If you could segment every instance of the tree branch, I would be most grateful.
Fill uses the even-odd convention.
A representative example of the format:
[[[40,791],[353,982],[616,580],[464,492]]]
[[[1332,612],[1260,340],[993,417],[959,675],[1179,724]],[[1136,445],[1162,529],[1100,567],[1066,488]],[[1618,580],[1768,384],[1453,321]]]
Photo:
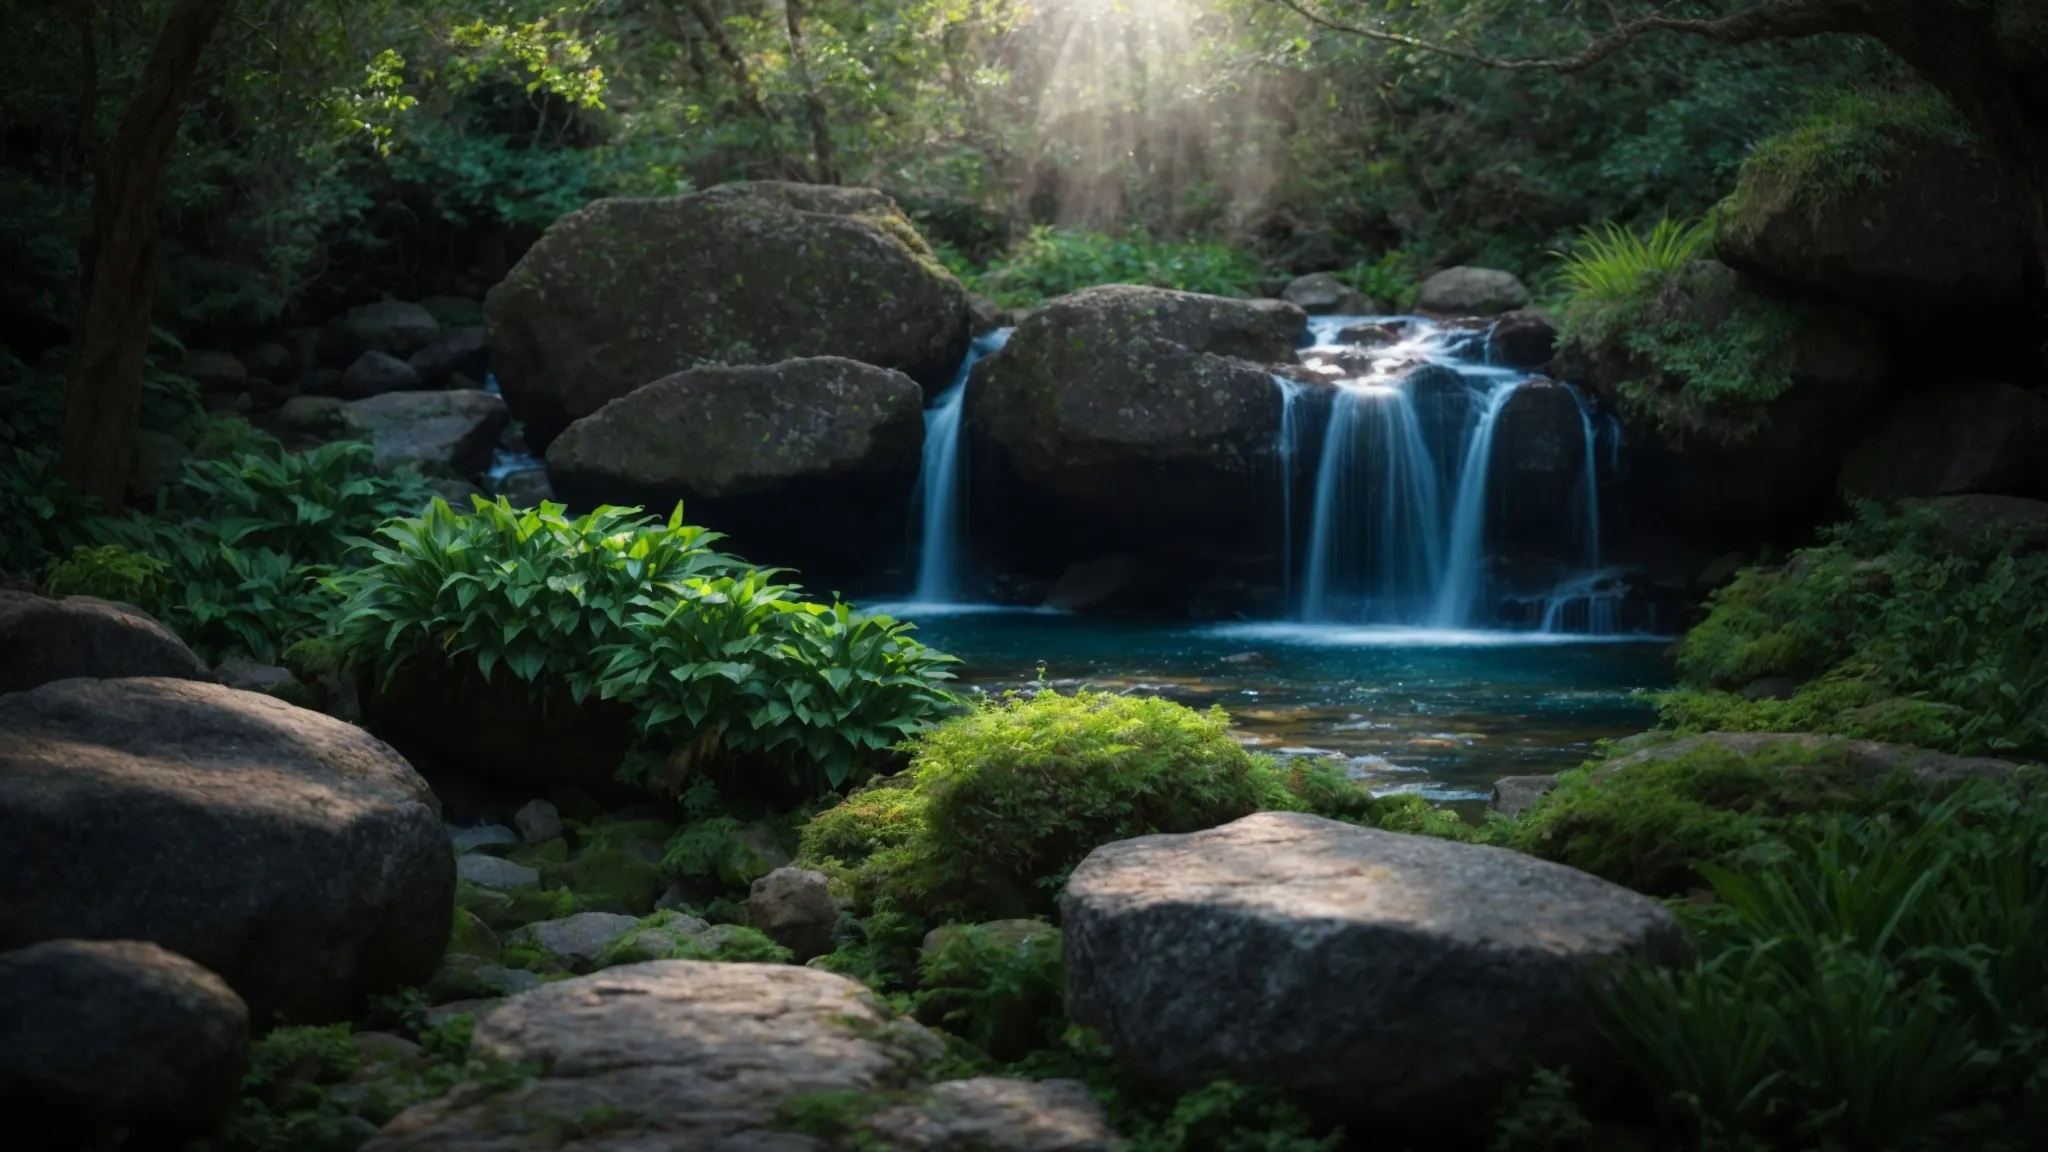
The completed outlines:
[[[1570,73],[1583,71],[1611,57],[1647,34],[1664,32],[1705,37],[1726,44],[1742,44],[1771,39],[1790,39],[1830,33],[1859,33],[1869,31],[1868,0],[1769,0],[1725,17],[1709,19],[1691,19],[1653,15],[1622,23],[1593,39],[1575,54],[1555,58],[1505,59],[1397,33],[1336,20],[1297,0],[1270,0],[1319,27],[1373,41],[1452,58],[1483,67],[1504,71]]]

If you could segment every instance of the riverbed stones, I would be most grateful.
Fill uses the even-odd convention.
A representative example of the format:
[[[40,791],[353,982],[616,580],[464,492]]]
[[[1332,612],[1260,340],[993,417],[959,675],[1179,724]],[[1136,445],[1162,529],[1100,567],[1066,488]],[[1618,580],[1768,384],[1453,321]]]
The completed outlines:
[[[638,928],[640,923],[632,916],[601,912],[582,912],[568,917],[526,925],[510,934],[505,941],[507,948],[524,945],[538,949],[562,967],[574,970],[586,970],[596,962],[610,944]]]
[[[600,200],[558,219],[489,296],[486,306],[493,365],[508,403],[538,451],[570,423],[641,386],[701,364],[771,364],[796,357],[839,356],[903,372],[932,393],[947,384],[968,347],[968,297],[958,281],[942,267],[893,201],[875,190],[757,182],[728,184],[688,196]]]
[[[1463,266],[1441,270],[1427,278],[1421,286],[1417,307],[1422,313],[1447,316],[1492,316],[1524,308],[1530,303],[1530,296],[1525,286],[1511,273],[1500,270]]]
[[[945,1053],[937,1039],[919,1025],[891,1013],[867,988],[845,977],[801,966],[658,960],[549,984],[505,1001],[477,1024],[473,1050],[485,1058],[538,1065],[538,1077],[497,1096],[461,1089],[399,1115],[366,1146],[369,1152],[438,1148],[512,1151],[566,1130],[580,1132],[576,1145],[591,1152],[658,1147],[686,1152],[749,1148],[785,1152],[825,1152],[827,1140],[794,1130],[786,1111],[793,1101],[827,1094],[874,1095],[916,1087],[922,1067]],[[586,1126],[592,1115],[602,1115],[605,1123]]]
[[[556,805],[546,800],[536,799],[523,806],[514,816],[514,825],[518,828],[522,841],[529,845],[543,844],[563,835],[564,827],[561,815]]]
[[[428,310],[418,304],[398,301],[381,301],[351,308],[330,321],[320,334],[321,353],[334,363],[347,364],[368,352],[376,352],[400,360],[434,341],[440,332],[440,324]]]
[[[334,393],[346,399],[361,399],[389,393],[411,391],[423,388],[424,384],[416,371],[405,360],[373,349],[363,353],[350,363],[334,386]]]
[[[751,925],[794,953],[798,964],[833,950],[841,909],[828,890],[828,878],[822,873],[784,865],[755,880],[750,887],[748,906]]]
[[[1295,279],[1279,294],[1282,299],[1297,306],[1310,315],[1364,316],[1380,314],[1388,310],[1327,272],[1317,272]]]
[[[456,870],[432,792],[392,749],[352,725],[265,696],[198,681],[154,677],[107,680],[71,679],[0,697],[0,924],[0,949],[64,938],[129,938],[153,941],[217,972],[245,999],[254,1021],[320,1022],[345,1018],[363,996],[425,981],[432,974],[449,933]]]
[[[539,871],[507,859],[480,853],[471,853],[460,856],[455,863],[458,880],[494,890],[505,891],[540,882]]]
[[[1542,309],[1525,308],[1511,311],[1500,316],[1488,334],[1489,361],[1500,366],[1533,370],[1543,367],[1553,358],[1560,328],[1555,318]]]
[[[1657,902],[1582,872],[1506,850],[1363,828],[1301,813],[1261,813],[1202,833],[1142,836],[1095,849],[1071,875],[1062,902],[1069,1017],[1098,1031],[1139,1074],[1168,1087],[1194,1088],[1217,1078],[1283,1084],[1319,1109],[1371,1123],[1431,1125],[1485,1108],[1533,1065],[1570,1067],[1581,1084],[1601,1082],[1609,1072],[1592,992],[1595,974],[1621,960],[1677,965],[1689,957],[1688,940],[1672,914]]]
[[[27,592],[0,590],[0,693],[23,691],[49,682],[76,677],[163,676],[194,680],[213,680],[211,670],[181,640],[145,612],[133,606],[87,596],[47,597]]]
[[[426,387],[442,387],[458,374],[480,381],[490,370],[488,331],[480,324],[450,330],[412,354],[407,361]]]
[[[248,1061],[248,1011],[242,1000],[215,974],[184,957],[147,942],[123,940],[55,940],[0,954],[0,1102],[8,1106],[9,1146],[24,1149],[86,1147],[119,1129],[145,1132],[166,1146],[211,1134],[227,1114]]]
[[[488,469],[498,436],[509,418],[502,399],[482,390],[462,389],[439,391],[392,392],[352,402],[342,408],[341,417],[346,430],[372,443],[373,466],[383,472],[408,467],[434,475],[475,476]]]
[[[1918,393],[1900,400],[1888,417],[1850,452],[1842,466],[1840,486],[1844,498],[1889,501],[1904,497],[1930,497],[1968,493],[2048,497],[2048,398],[2011,384],[1989,381]]]

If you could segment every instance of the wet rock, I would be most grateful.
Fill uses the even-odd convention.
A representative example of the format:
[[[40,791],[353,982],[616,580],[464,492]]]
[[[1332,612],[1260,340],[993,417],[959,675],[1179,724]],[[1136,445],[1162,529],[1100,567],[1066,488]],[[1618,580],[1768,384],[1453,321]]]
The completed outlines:
[[[1317,272],[1293,280],[1280,292],[1280,297],[1311,315],[1365,316],[1381,314],[1389,310],[1326,272]]]
[[[248,385],[249,374],[243,362],[231,353],[201,350],[188,353],[179,367],[179,373],[191,379],[207,392],[234,393],[244,391]]]
[[[123,1129],[144,1132],[168,1145],[212,1134],[225,1118],[248,1062],[248,1011],[242,1000],[215,973],[152,943],[123,940],[55,940],[0,954],[0,1100],[10,1103],[10,1146],[27,1149],[89,1147]]]
[[[543,502],[556,501],[557,497],[545,468],[526,468],[507,473],[495,483],[496,494],[505,498],[515,507],[522,508],[536,507]]]
[[[915,1100],[883,1109],[863,1121],[865,1132],[888,1148],[928,1150],[935,1152],[1113,1152],[1123,1146],[1086,1084],[1073,1080],[1028,1081],[991,1077],[937,1083]]]
[[[440,325],[426,309],[417,304],[393,301],[385,301],[351,308],[345,314],[330,321],[320,335],[320,352],[334,364],[351,363],[368,351],[400,359],[433,342],[440,333]]]
[[[447,331],[433,342],[413,353],[407,361],[427,387],[442,387],[459,374],[479,381],[490,372],[489,347],[487,330],[479,324]]]
[[[545,800],[534,800],[521,808],[514,816],[514,823],[518,829],[522,840],[529,845],[541,844],[563,835],[564,827],[560,813],[554,804]]]
[[[770,364],[794,358],[836,356],[903,372],[933,394],[949,382],[967,347],[969,324],[967,293],[937,261],[893,201],[874,190],[760,182],[727,184],[691,196],[600,200],[557,220],[486,301],[494,366],[507,402],[539,449],[569,424],[641,386],[703,363]]]
[[[1513,274],[1500,270],[1459,266],[1435,273],[1422,283],[1417,307],[1422,313],[1455,316],[1491,316],[1527,307],[1530,300],[1529,292]]]
[[[1558,777],[1554,775],[1505,776],[1495,781],[1489,805],[1490,810],[1515,819],[1558,786]]]
[[[1572,869],[1500,849],[1367,829],[1303,814],[1265,813],[1194,834],[1145,836],[1096,848],[1072,874],[1062,900],[1068,1012],[1075,1023],[1095,1027],[1137,1073],[1164,1086],[1193,1088],[1217,1078],[1282,1084],[1315,1107],[1391,1128],[1438,1125],[1446,1137],[1475,1100],[1494,1100],[1531,1065],[1570,1065],[1579,1084],[1603,1084],[1613,1072],[1593,1001],[1595,976],[1620,960],[1683,963],[1691,954],[1684,931],[1660,903]]]
[[[1980,536],[1988,532],[2004,546],[2018,553],[2048,548],[2048,502],[2009,496],[1966,494],[1926,498],[1909,498],[1900,503],[1904,511],[1923,510],[1937,517],[1943,539],[1949,547],[1959,549],[1969,546]]]
[[[523,969],[511,968],[474,955],[451,953],[444,957],[435,974],[424,989],[431,1001],[442,1002],[479,997],[498,997],[514,995],[540,986],[541,980],[537,974]]]
[[[1007,318],[1004,311],[1000,306],[984,297],[970,294],[968,298],[970,321],[970,330],[973,336],[979,337],[1004,326]]]
[[[1335,342],[1367,349],[1396,344],[1407,338],[1409,325],[1405,322],[1395,321],[1353,325],[1340,329],[1336,335]]]
[[[1541,379],[1520,385],[1505,401],[1495,425],[1489,511],[1490,547],[1505,553],[1539,556],[1569,564],[1583,561],[1586,554],[1583,483],[1599,479],[1586,477],[1588,423],[1573,392],[1564,385]]]
[[[497,437],[508,419],[504,403],[496,396],[478,389],[429,392],[391,392],[346,404],[341,412],[347,430],[372,442],[374,466],[383,471],[409,467],[431,474],[478,475],[489,467]]]
[[[364,353],[353,361],[334,385],[334,394],[349,399],[361,399],[389,393],[417,390],[425,386],[417,373],[406,361],[382,352],[370,351]]]
[[[0,590],[0,693],[24,691],[50,682],[77,677],[97,678],[163,676],[194,680],[213,680],[211,670],[182,641],[145,612],[132,606],[86,596],[46,597],[32,593]]]
[[[244,691],[263,693],[303,707],[310,706],[317,693],[304,684],[287,668],[261,664],[243,657],[231,656],[222,661],[213,671],[213,678],[225,686]]]
[[[538,883],[540,879],[539,871],[503,858],[477,853],[461,855],[456,862],[457,877],[462,881],[501,891]]]
[[[1537,370],[1550,362],[1553,357],[1560,329],[1554,318],[1541,309],[1519,309],[1501,315],[1487,337],[1491,363],[1508,367]]]
[[[582,912],[565,918],[532,924],[514,931],[506,939],[507,948],[523,945],[537,948],[563,967],[573,970],[586,970],[600,958],[608,946],[641,926],[635,917],[602,912]]]
[[[1788,771],[1804,767],[1840,767],[1853,782],[1870,783],[1902,771],[1922,785],[1950,784],[1970,779],[2004,780],[2019,770],[2019,764],[1996,758],[1959,756],[1911,746],[1806,733],[1712,733],[1678,738],[1608,760],[1593,772],[1595,778],[1634,766],[1682,758],[1712,744],[1746,757],[1791,746],[1810,756],[1808,764],[1788,766]]]
[[[46,939],[124,937],[154,941],[214,970],[244,998],[255,1022],[340,1020],[366,995],[422,982],[432,974],[449,934],[456,871],[435,799],[425,784],[392,749],[351,725],[260,695],[185,679],[64,680],[1,697],[0,701],[0,947],[18,947]]]
[[[1930,497],[1969,493],[2048,497],[2048,398],[2006,383],[1982,383],[1918,393],[1901,400],[1884,422],[1856,445],[1842,465],[1840,488],[1845,498],[1888,501],[1906,497]]]
[[[265,342],[246,349],[240,354],[240,358],[249,374],[271,383],[281,385],[293,381],[299,374],[299,361],[293,352],[283,344],[274,342]]]
[[[461,827],[451,824],[447,829],[451,844],[458,853],[494,846],[511,846],[521,843],[521,837],[512,829],[502,824],[487,824],[470,827]]]
[[[833,950],[841,912],[838,904],[828,892],[828,878],[822,873],[785,865],[752,882],[748,904],[751,925],[794,953],[798,964]]]

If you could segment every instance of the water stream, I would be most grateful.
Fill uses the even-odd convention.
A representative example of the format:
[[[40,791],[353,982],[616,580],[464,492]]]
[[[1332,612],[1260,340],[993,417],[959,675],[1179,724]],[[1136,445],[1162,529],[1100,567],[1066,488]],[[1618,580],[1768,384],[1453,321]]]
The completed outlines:
[[[966,575],[966,541],[962,525],[964,502],[963,438],[962,433],[964,401],[973,366],[1002,347],[1013,329],[1000,328],[973,340],[953,383],[942,393],[934,405],[925,412],[926,432],[919,480],[920,546],[914,601],[923,604],[952,604],[962,600]]]

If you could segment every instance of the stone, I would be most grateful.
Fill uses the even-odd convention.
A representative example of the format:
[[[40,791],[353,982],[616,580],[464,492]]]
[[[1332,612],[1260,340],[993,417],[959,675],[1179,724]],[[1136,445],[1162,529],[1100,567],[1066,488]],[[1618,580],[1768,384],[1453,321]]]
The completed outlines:
[[[790,1130],[785,1110],[799,1097],[878,1095],[913,1087],[920,1067],[944,1054],[943,1045],[921,1026],[895,1015],[860,983],[830,973],[797,966],[658,960],[549,984],[507,1000],[478,1021],[473,1050],[495,1060],[535,1063],[542,1071],[535,1079],[494,1097],[460,1090],[403,1112],[364,1147],[367,1152],[441,1148],[512,1152],[567,1130],[580,1132],[575,1145],[586,1152],[655,1148],[678,1152],[755,1149],[765,1152],[824,1152],[826,1141]],[[582,1127],[593,1112],[607,1118],[601,1127]]]
[[[545,468],[524,468],[509,472],[496,480],[494,485],[495,495],[505,497],[514,507],[523,508],[538,507],[542,502],[557,502],[557,497]]]
[[[305,688],[287,668],[260,664],[241,656],[230,656],[213,670],[213,678],[225,686],[245,691],[259,692],[288,699]]]
[[[407,361],[427,388],[443,387],[459,374],[478,381],[490,372],[489,346],[487,331],[481,324],[448,330],[438,339],[413,353]]]
[[[507,948],[525,945],[538,948],[565,968],[586,969],[598,960],[610,944],[640,927],[638,920],[631,916],[602,912],[582,912],[565,918],[531,924],[514,931],[506,939]]]
[[[683,500],[697,522],[724,525],[729,537],[724,546],[756,563],[797,568],[812,583],[857,580],[878,560],[876,543],[904,533],[903,501],[917,480],[924,437],[923,392],[909,376],[840,357],[817,357],[756,366],[693,369],[654,381],[570,424],[547,450],[547,472],[555,491],[573,505],[628,504],[664,510]]]
[[[509,996],[530,990],[542,984],[538,974],[522,969],[507,967],[478,956],[452,952],[444,956],[434,975],[424,988],[430,1001],[444,1002],[478,996]]]
[[[1969,546],[1980,536],[1988,532],[2005,548],[2021,553],[2048,548],[2048,502],[2009,496],[1965,494],[1926,498],[1909,498],[1900,502],[1901,511],[1924,511],[1937,519],[1943,540],[1950,548],[1959,549]]]
[[[199,350],[188,353],[179,368],[179,374],[191,379],[207,392],[234,393],[244,391],[248,385],[249,373],[241,360],[228,352]]]
[[[1417,308],[1427,314],[1454,316],[1493,316],[1527,307],[1530,301],[1528,290],[1513,274],[1499,270],[1462,266],[1457,266],[1433,274],[1422,283]]]
[[[307,394],[315,396],[338,396],[341,391],[341,382],[345,374],[341,369],[321,368],[308,373],[304,387]]]
[[[1808,764],[1788,766],[1788,771],[1803,767],[1842,768],[1852,783],[1874,783],[1901,771],[1922,786],[1946,785],[1972,779],[2005,780],[2020,770],[2020,764],[1996,758],[1961,756],[1905,745],[1808,733],[1734,733],[1710,732],[1666,741],[1607,761],[1592,771],[1593,780],[1635,766],[1685,757],[1707,745],[1719,746],[1746,757],[1790,746],[1812,757]]]
[[[743,181],[680,197],[602,199],[558,219],[491,293],[485,307],[494,370],[514,417],[524,421],[529,441],[540,451],[571,422],[642,386],[701,364],[771,364],[794,358],[836,356],[903,372],[932,395],[950,383],[970,340],[967,294],[941,265],[891,199],[870,189]]]
[[[52,939],[121,937],[153,941],[213,970],[243,997],[256,1024],[345,1020],[363,997],[422,982],[433,972],[450,932],[455,866],[432,791],[391,748],[351,725],[265,696],[192,680],[145,678],[63,680],[0,698],[0,949]]]
[[[1495,781],[1489,805],[1490,810],[1511,818],[1517,818],[1558,786],[1558,777],[1554,775],[1503,776]]]
[[[17,692],[68,678],[171,677],[202,681],[214,679],[206,664],[177,637],[140,608],[88,596],[46,597],[33,593],[0,589],[0,693]]]
[[[537,799],[529,802],[515,813],[514,822],[524,843],[531,845],[537,845],[563,836],[564,828],[561,816],[555,805],[549,801]]]
[[[511,828],[501,824],[487,824],[470,827],[462,827],[451,824],[446,828],[451,844],[458,853],[496,846],[512,846],[522,843],[521,836]]]
[[[394,301],[384,301],[351,308],[343,315],[332,319],[321,332],[320,347],[323,355],[333,363],[346,364],[371,351],[401,359],[434,341],[440,334],[440,324],[429,311],[417,304]]]
[[[420,1045],[395,1034],[376,1031],[360,1031],[351,1033],[351,1040],[360,1061],[367,1064],[381,1064],[407,1069],[417,1067],[423,1060],[423,1051]]]
[[[785,865],[752,882],[748,904],[751,925],[794,953],[797,964],[834,950],[841,908],[828,892],[828,878],[822,873]]]
[[[1083,1082],[1072,1080],[1025,1081],[990,1076],[937,1083],[912,1102],[890,1106],[867,1117],[862,1123],[864,1131],[890,1149],[914,1149],[935,1152],[1114,1152],[1124,1146],[1110,1125],[1106,1113]]]
[[[1549,313],[1541,309],[1524,308],[1502,314],[1489,331],[1487,338],[1490,363],[1513,368],[1538,369],[1549,363],[1554,354],[1561,327]]]
[[[1369,349],[1400,343],[1409,337],[1409,323],[1401,321],[1352,325],[1341,329],[1336,333],[1335,343]]]
[[[713,926],[698,918],[685,915],[677,915],[662,924],[627,934],[612,945],[628,962],[664,959],[679,948],[694,944],[706,952],[715,952],[724,941],[726,933],[713,933]],[[701,958],[703,953],[693,953],[692,958]]]
[[[982,296],[970,294],[968,298],[971,336],[980,337],[1005,326],[1006,317],[1003,309],[994,302]]]
[[[327,433],[339,431],[341,426],[341,412],[346,402],[337,397],[321,395],[302,395],[286,401],[279,411],[277,418],[282,428],[288,431],[306,433]]]
[[[1389,310],[1326,272],[1317,272],[1294,279],[1280,292],[1280,297],[1311,315],[1368,316],[1384,314]]]
[[[1907,497],[1933,497],[1968,493],[2048,497],[2048,398],[2006,383],[1980,383],[1916,393],[1901,399],[1882,423],[1859,442],[1843,462],[1839,486],[1844,498],[1891,501]]]
[[[1059,929],[1043,921],[1023,919],[1005,919],[972,926],[989,942],[1002,946],[1020,947],[1031,939],[1049,935],[1058,937]],[[920,952],[928,956],[937,953],[949,942],[963,933],[968,925],[948,924],[929,930],[921,941]]]
[[[92,1147],[120,1129],[144,1132],[167,1147],[212,1134],[225,1119],[249,1060],[248,1009],[220,977],[186,958],[144,941],[63,939],[0,954],[0,1100],[9,1103],[11,1147]]]
[[[351,433],[371,441],[374,467],[386,471],[407,467],[435,475],[475,476],[489,468],[497,439],[509,416],[501,398],[478,389],[428,392],[392,392],[352,402],[342,407],[342,423]]]
[[[460,327],[481,324],[483,317],[483,303],[479,300],[463,296],[427,296],[419,301],[420,306],[443,327]]]
[[[1615,1071],[1597,1020],[1596,976],[1621,961],[1681,965],[1692,955],[1684,930],[1661,903],[1573,869],[1502,849],[1369,829],[1300,813],[1260,813],[1202,833],[1143,836],[1098,847],[1073,871],[1062,899],[1068,1016],[1097,1030],[1136,1074],[1165,1088],[1192,1089],[1218,1078],[1282,1084],[1311,1108],[1391,1129],[1444,1124],[1519,1082],[1530,1066],[1571,1066],[1576,1083],[1599,1086]]]
[[[1098,607],[1117,598],[1137,580],[1141,570],[1140,560],[1128,554],[1118,553],[1076,562],[1067,566],[1045,595],[1045,606],[1059,611],[1080,611]]]
[[[538,883],[540,879],[539,871],[503,858],[480,853],[470,853],[458,857],[456,861],[457,876],[461,881],[500,891]]]
[[[249,374],[274,384],[286,384],[295,379],[299,372],[299,361],[293,351],[283,344],[275,342],[264,342],[245,349],[240,355],[240,359]]]
[[[1583,521],[1589,423],[1577,395],[1569,387],[1543,378],[1519,385],[1503,405],[1495,423],[1492,473],[1487,484],[1493,497],[1488,509],[1489,549],[1504,554],[1539,556],[1569,565],[1582,564],[1587,553]],[[1597,480],[1598,453],[1594,457]]]
[[[382,352],[368,350],[352,361],[335,385],[333,393],[347,399],[362,399],[387,393],[416,390],[425,386],[416,371],[405,361]]]

